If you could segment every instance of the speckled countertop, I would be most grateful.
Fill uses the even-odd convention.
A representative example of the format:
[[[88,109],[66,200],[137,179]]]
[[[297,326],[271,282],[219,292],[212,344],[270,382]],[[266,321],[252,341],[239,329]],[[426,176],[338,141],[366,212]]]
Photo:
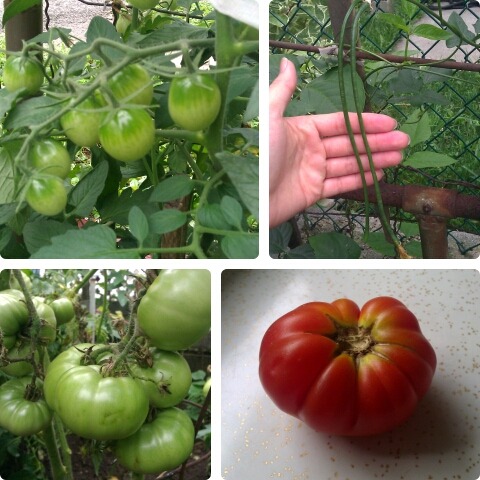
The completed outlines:
[[[283,479],[294,480],[370,480],[374,479],[403,480],[474,480],[480,477],[480,318],[479,272],[474,270],[254,270],[250,271],[225,271],[222,277],[222,443],[222,476],[227,480]],[[423,332],[436,351],[438,363],[432,386],[409,421],[392,432],[380,436],[361,438],[334,437],[315,432],[298,420],[278,410],[264,392],[258,378],[258,351],[263,334],[270,324],[281,315],[303,303],[316,300],[329,302],[341,297],[349,297],[361,306],[369,299],[381,295],[392,295],[402,301],[418,317]]]

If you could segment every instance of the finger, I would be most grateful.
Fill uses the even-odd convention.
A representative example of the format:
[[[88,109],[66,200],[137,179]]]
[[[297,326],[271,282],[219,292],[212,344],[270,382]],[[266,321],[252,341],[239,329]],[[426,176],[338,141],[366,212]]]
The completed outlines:
[[[363,184],[360,174],[354,174],[341,177],[326,179],[324,183],[323,196],[325,198],[332,197],[343,193],[348,192],[362,188]],[[367,185],[373,185],[373,178],[371,172],[366,173],[365,178]],[[376,170],[376,174],[378,181],[382,178],[384,174],[383,170]]]
[[[345,157],[341,157],[328,159],[326,166],[326,178],[332,178],[359,173],[359,168],[357,160],[355,156],[349,156]],[[400,163],[403,157],[400,151],[390,151],[386,152],[379,152],[372,155],[373,162],[376,169],[382,169],[394,166]],[[366,154],[360,156],[362,165],[365,171],[369,171],[369,160]]]
[[[315,124],[321,136],[326,137],[349,134],[346,124],[343,112],[330,113],[332,114],[314,115],[309,117]],[[372,113],[363,113],[362,117],[366,133],[378,133],[387,132],[393,130],[397,127],[397,121],[388,115]],[[360,125],[357,113],[349,113],[349,117],[353,132],[356,133],[361,133]]]
[[[297,77],[294,64],[286,58],[282,58],[280,65],[280,70],[278,75],[271,85],[269,90],[270,106],[270,115],[280,117],[282,116],[295,90],[297,82]]]
[[[367,138],[370,149],[372,153],[399,150],[406,148],[409,144],[410,140],[409,136],[403,132],[399,131],[391,131],[384,133],[373,133],[367,134]],[[344,157],[354,155],[354,150],[348,136],[341,136],[324,138],[323,142],[327,157]],[[365,146],[361,135],[354,135],[355,143],[360,154],[366,153]]]

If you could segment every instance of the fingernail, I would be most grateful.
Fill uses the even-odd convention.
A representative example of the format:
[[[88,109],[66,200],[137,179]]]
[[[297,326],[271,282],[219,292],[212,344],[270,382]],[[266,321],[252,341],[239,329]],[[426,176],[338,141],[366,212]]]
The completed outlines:
[[[286,69],[288,65],[288,59],[284,57],[281,59],[280,66],[280,73],[283,73]]]

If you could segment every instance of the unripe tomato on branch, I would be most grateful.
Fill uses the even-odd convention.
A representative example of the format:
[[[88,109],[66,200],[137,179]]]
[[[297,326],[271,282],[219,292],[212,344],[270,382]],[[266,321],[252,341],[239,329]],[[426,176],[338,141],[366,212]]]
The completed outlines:
[[[429,389],[436,367],[436,355],[431,345],[423,335],[415,315],[401,302],[391,297],[378,297],[369,301],[360,309],[353,301],[343,298],[330,303],[313,302],[302,305],[276,320],[266,331],[260,347],[259,372],[261,382],[267,394],[280,409],[298,418],[316,430],[335,435],[359,436],[383,433],[405,422],[413,413],[419,401]]]

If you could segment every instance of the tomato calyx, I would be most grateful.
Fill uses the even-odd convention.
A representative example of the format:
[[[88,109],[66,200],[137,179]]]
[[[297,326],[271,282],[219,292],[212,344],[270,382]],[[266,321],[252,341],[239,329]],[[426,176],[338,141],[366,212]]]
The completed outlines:
[[[360,327],[342,327],[337,332],[333,339],[337,343],[339,354],[345,353],[356,359],[358,357],[364,356],[371,352],[373,347],[376,343],[371,335],[371,329]]]

